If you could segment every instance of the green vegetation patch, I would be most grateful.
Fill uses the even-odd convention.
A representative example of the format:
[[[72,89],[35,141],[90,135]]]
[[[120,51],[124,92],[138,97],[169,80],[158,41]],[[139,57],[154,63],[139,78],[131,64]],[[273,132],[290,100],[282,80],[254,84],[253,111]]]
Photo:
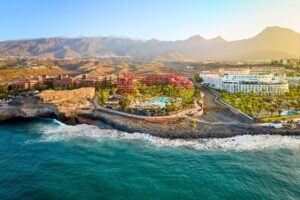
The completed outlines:
[[[269,94],[249,93],[248,94],[240,93],[231,94],[225,91],[220,91],[221,97],[223,101],[231,105],[254,118],[264,120],[272,119],[273,117],[286,118],[290,116],[280,116],[281,112],[285,110],[291,110],[296,112],[300,112],[300,86],[296,87],[291,87],[288,93],[277,95],[273,94]]]
[[[168,102],[163,109],[154,106],[151,108],[143,109],[144,111],[148,110],[148,112],[155,113],[155,115],[161,115],[170,114],[174,112],[179,111],[183,109],[192,108],[194,107],[194,100],[200,100],[201,98],[200,91],[197,89],[187,89],[183,87],[176,87],[168,84],[153,86],[148,86],[143,84],[137,83],[135,86],[137,92],[128,94],[119,94],[116,87],[100,89],[98,92],[99,103],[105,106],[107,102],[112,102],[112,100],[119,99],[119,103],[109,106],[115,109],[133,113],[137,112],[138,109],[140,112],[140,108],[133,109],[131,105],[137,102],[141,103],[146,102],[150,102],[156,99],[167,98]]]
[[[259,118],[258,120],[262,121],[263,122],[270,122],[278,120],[286,120],[295,118],[300,117],[300,114],[295,114],[295,115],[279,116],[269,117]]]

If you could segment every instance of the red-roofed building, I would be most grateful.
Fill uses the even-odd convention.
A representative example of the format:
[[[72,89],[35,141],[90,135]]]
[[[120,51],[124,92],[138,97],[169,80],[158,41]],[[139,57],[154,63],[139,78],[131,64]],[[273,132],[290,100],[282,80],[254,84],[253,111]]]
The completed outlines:
[[[70,77],[67,75],[60,75],[59,78],[54,80],[53,84],[54,88],[58,87],[59,88],[65,88],[69,87],[71,88],[75,88],[80,86],[80,81],[74,78]]]
[[[190,89],[194,88],[193,83],[188,79],[182,76],[177,75],[173,74],[158,74],[152,75],[132,74],[122,74],[117,78],[116,85],[118,89],[121,93],[128,93],[135,92],[136,90],[134,83],[139,82],[148,86],[160,85],[165,84],[169,84],[178,87],[183,87],[189,89]]]
[[[33,89],[38,86],[42,84],[43,84],[42,80],[37,78],[36,79],[30,78],[31,79],[26,79],[22,80],[12,81],[12,83],[10,85],[10,89],[15,90],[28,90]]]
[[[86,77],[88,76],[84,74],[84,75],[81,76],[81,79],[79,79],[79,83],[80,87],[96,87],[97,83],[98,83],[98,79],[96,78],[90,77]]]
[[[118,77],[116,81],[116,85],[118,89],[118,92],[123,93],[132,93],[136,91],[135,85],[133,85],[137,82],[137,78],[133,75],[129,74],[123,74],[119,76]]]
[[[155,85],[168,84],[178,87],[184,87],[188,89],[190,89],[194,87],[192,82],[188,79],[185,77],[173,74],[159,74],[155,75],[151,75],[147,76],[141,80],[141,83],[145,84],[149,86]]]

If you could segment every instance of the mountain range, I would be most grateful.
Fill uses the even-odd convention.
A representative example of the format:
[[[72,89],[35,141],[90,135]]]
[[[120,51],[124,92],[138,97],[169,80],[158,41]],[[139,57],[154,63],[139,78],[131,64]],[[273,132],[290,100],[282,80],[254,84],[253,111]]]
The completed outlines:
[[[300,58],[300,34],[292,30],[279,27],[268,27],[252,38],[234,41],[227,41],[221,37],[217,37],[212,39],[206,39],[198,35],[193,36],[185,40],[169,41],[162,41],[154,39],[150,40],[139,40],[123,38],[105,37],[58,38],[48,38],[24,40],[4,41],[0,43],[0,57],[24,57],[55,58],[68,58],[97,57],[115,57],[124,56],[139,59],[164,61],[175,60],[191,60],[195,61],[212,60],[251,60],[293,58]]]

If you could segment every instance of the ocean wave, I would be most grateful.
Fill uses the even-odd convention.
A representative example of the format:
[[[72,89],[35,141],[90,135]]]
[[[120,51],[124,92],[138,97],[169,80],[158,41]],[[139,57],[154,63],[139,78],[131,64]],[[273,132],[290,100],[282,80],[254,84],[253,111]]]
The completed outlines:
[[[39,120],[44,121],[48,121],[54,123],[52,124],[61,125],[65,125],[65,124],[56,119],[50,118],[39,118]]]
[[[99,141],[107,139],[138,141],[144,141],[158,147],[181,147],[199,150],[258,150],[270,148],[296,149],[300,149],[300,137],[292,136],[268,135],[245,135],[226,138],[200,139],[185,140],[183,139],[166,139],[157,137],[142,133],[128,133],[110,129],[101,129],[96,126],[88,125],[84,124],[73,126],[62,124],[55,127],[47,128],[43,130],[43,136],[38,140],[41,142],[53,142],[65,140],[90,139]]]

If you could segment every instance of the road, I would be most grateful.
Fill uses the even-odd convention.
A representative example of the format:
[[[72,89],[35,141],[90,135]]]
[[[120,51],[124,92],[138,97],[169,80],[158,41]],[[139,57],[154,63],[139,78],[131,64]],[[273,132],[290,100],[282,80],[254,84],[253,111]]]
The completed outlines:
[[[204,115],[198,118],[197,117],[197,121],[204,123],[217,124],[253,124],[253,121],[244,116],[240,113],[221,102],[220,101],[220,97],[218,93],[216,93],[212,92],[209,88],[203,87],[200,85],[194,82],[194,85],[200,89],[202,93],[204,93],[205,97],[204,98]]]

